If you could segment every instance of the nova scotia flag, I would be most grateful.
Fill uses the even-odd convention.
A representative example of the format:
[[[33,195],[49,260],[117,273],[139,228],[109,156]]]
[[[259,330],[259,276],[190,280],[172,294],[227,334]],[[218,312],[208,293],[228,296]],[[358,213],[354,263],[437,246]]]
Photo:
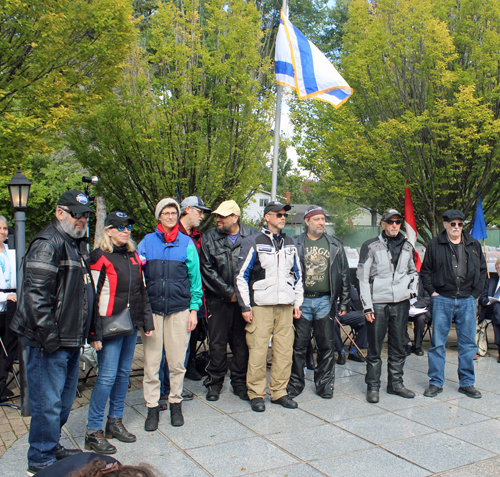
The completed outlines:
[[[281,20],[277,37],[275,59],[275,68],[277,83],[295,89],[300,99],[316,99],[328,102],[337,108],[349,98],[353,91],[352,89],[322,52],[312,43],[294,26],[288,20],[281,10]]]

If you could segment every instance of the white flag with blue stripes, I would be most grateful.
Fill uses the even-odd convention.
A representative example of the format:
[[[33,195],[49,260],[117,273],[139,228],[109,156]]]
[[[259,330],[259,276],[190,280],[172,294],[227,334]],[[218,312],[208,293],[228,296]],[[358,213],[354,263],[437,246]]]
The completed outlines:
[[[275,68],[277,83],[295,89],[300,99],[316,99],[328,102],[337,108],[349,98],[353,91],[352,89],[322,52],[301,33],[284,15],[281,10],[281,20],[277,37],[275,59]]]

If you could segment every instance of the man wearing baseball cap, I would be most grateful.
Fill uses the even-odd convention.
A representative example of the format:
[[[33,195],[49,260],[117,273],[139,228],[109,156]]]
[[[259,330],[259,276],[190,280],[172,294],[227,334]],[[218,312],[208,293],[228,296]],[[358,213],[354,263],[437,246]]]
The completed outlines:
[[[196,196],[189,196],[181,202],[181,212],[179,222],[179,231],[192,239],[197,248],[198,254],[200,254],[202,233],[196,229],[201,223],[206,213],[210,213],[211,209],[206,207],[202,199]],[[197,314],[198,320],[198,325],[191,333],[189,349],[190,349],[189,358],[186,369],[186,373],[185,377],[192,380],[201,380],[203,376],[197,371],[195,362],[198,339],[198,329],[202,324],[206,317],[204,299]],[[187,390],[183,391],[186,395]]]
[[[377,237],[366,241],[361,248],[357,271],[357,276],[360,286],[360,295],[367,323],[368,346],[366,359],[367,369],[365,380],[367,387],[366,400],[371,403],[378,403],[382,363],[381,356],[384,337],[388,334],[388,372],[387,393],[407,398],[413,398],[416,394],[403,386],[403,370],[406,356],[403,345],[404,335],[407,327],[410,297],[417,295],[418,276],[414,260],[414,248],[400,231],[402,220],[402,214],[395,209],[389,209],[383,212],[381,221],[382,233]]]
[[[472,398],[481,398],[481,393],[475,388],[474,357],[477,351],[476,338],[476,315],[477,301],[484,287],[487,273],[486,262],[479,242],[463,229],[465,216],[461,211],[452,209],[443,214],[444,231],[429,242],[420,274],[424,286],[431,297],[431,308],[433,324],[432,345],[428,352],[429,370],[429,384],[423,396],[433,397],[442,392],[445,379],[444,371],[446,354],[445,347],[452,321],[455,321],[459,351],[458,368],[459,386],[458,391]]]
[[[157,203],[155,214],[158,224],[155,232],[146,235],[139,245],[137,251],[144,263],[144,277],[152,311],[155,331],[152,336],[146,336],[141,330],[141,335],[144,346],[144,380],[143,389],[148,413],[144,429],[149,432],[157,430],[159,422],[159,411],[160,387],[159,370],[164,348],[169,370],[170,386],[169,398],[171,422],[172,426],[182,426],[184,422],[182,411],[182,396],[184,375],[186,371],[184,364],[191,331],[197,326],[197,313],[202,303],[202,292],[199,259],[195,244],[190,237],[180,232],[178,220],[180,215],[180,207],[173,198],[164,198]]]
[[[12,322],[11,329],[19,334],[21,340],[28,350],[27,373],[31,419],[28,456],[28,475],[33,475],[39,470],[61,459],[82,451],[75,449],[66,449],[59,444],[61,429],[66,422],[75,398],[78,380],[80,348],[85,344],[94,315],[94,292],[87,249],[83,238],[86,232],[88,219],[92,211],[87,197],[80,190],[72,190],[62,194],[57,203],[54,221],[34,238],[27,250],[24,265],[24,276],[17,310]]]
[[[236,296],[234,284],[234,278],[242,242],[244,238],[257,233],[254,228],[241,224],[240,219],[240,208],[234,200],[229,200],[221,203],[213,213],[216,217],[217,226],[211,229],[201,238],[201,270],[209,316],[207,322],[209,342],[209,362],[206,369],[208,376],[204,383],[208,390],[206,399],[210,401],[217,401],[224,382],[228,367],[227,360],[227,347],[229,343],[233,357],[231,362],[230,379],[234,394],[244,400],[248,400],[246,378],[248,359],[248,349],[245,337],[245,323]]]
[[[300,260],[295,240],[282,232],[290,205],[272,201],[268,203],[263,214],[268,225],[261,232],[246,238],[242,244],[235,281],[236,293],[246,325],[246,338],[249,350],[249,358],[247,376],[248,393],[253,412],[265,412],[266,380],[266,360],[270,336],[273,335],[272,349],[273,353],[269,388],[272,403],[291,409],[297,408],[297,404],[286,391],[291,372],[294,337],[293,323],[302,316],[303,288]]]

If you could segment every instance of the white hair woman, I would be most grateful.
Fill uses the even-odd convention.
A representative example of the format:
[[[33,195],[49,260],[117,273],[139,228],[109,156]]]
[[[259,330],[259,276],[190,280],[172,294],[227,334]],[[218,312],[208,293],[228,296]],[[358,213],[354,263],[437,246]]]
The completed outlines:
[[[101,454],[113,454],[118,450],[106,439],[115,438],[123,442],[135,442],[137,437],[127,431],[122,422],[124,406],[139,328],[143,329],[146,336],[151,336],[154,328],[152,315],[148,297],[143,281],[141,261],[136,252],[136,247],[131,238],[131,232],[135,221],[122,212],[113,212],[106,217],[104,230],[96,244],[96,249],[90,254],[92,275],[96,289],[96,297],[99,313],[88,339],[92,347],[96,349],[98,357],[99,373],[90,399],[87,431],[85,438],[85,448]],[[102,317],[115,315],[125,310],[129,306],[134,329],[131,334],[107,339],[103,336]],[[109,397],[109,409],[105,431],[102,430],[105,408]]]

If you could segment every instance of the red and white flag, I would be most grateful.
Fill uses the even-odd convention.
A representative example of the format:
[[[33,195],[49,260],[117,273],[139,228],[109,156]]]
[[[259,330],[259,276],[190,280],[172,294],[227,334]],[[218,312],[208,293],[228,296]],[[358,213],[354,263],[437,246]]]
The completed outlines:
[[[412,202],[410,188],[406,187],[405,192],[405,198],[404,217],[405,223],[406,237],[411,244],[415,247],[416,242],[417,238],[417,230],[416,223],[414,215],[414,211]],[[419,255],[415,250],[415,262],[418,273],[419,272],[422,264]],[[408,186],[408,182],[406,182],[407,186]]]

